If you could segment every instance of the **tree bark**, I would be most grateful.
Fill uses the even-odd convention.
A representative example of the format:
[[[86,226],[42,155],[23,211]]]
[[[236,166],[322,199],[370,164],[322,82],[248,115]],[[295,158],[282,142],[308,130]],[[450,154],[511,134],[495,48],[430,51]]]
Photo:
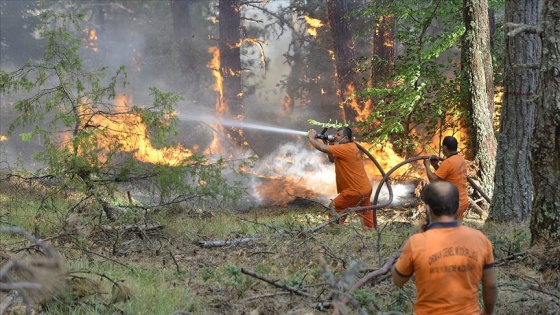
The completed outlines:
[[[496,156],[496,170],[494,180],[494,191],[489,219],[494,221],[509,222],[520,222],[527,219],[530,212],[532,193],[531,188],[532,184],[530,168],[530,146],[535,116],[535,105],[534,98],[537,92],[538,70],[524,65],[538,63],[539,44],[536,34],[528,32],[516,32],[515,27],[506,28],[506,48],[504,81],[504,97],[500,119],[500,130],[497,138],[498,142],[498,150]],[[524,25],[535,27],[540,13],[539,0],[514,0],[506,1],[505,14],[506,25],[517,27]]]
[[[539,29],[542,48],[535,126],[531,146],[532,161],[531,166],[533,181],[533,189],[534,193],[532,205],[531,228],[532,243],[542,240],[560,240],[560,44],[560,29],[558,22],[560,18],[560,0],[545,0]]]
[[[244,112],[242,103],[241,68],[240,49],[241,45],[240,30],[241,25],[240,14],[240,8],[241,4],[239,0],[219,0],[219,41],[220,63],[220,74],[223,81],[222,93],[222,97],[217,109],[219,116],[229,119],[242,121],[244,117]],[[227,128],[227,132],[235,145],[240,148],[246,143],[241,129],[233,128]]]
[[[340,96],[342,101],[341,106],[343,118],[345,122],[355,121],[359,113],[359,105],[354,102],[355,106],[349,105],[345,105],[345,100],[350,96],[357,85],[357,76],[353,68],[353,61],[355,57],[351,29],[346,15],[350,12],[348,8],[348,4],[346,0],[327,0],[327,13],[331,34],[333,41],[335,65],[335,69]]]
[[[463,52],[464,69],[467,83],[468,95],[467,105],[469,109],[469,119],[472,125],[470,137],[471,145],[475,154],[475,161],[479,168],[479,176],[481,180],[481,185],[487,195],[492,195],[493,179],[495,170],[496,142],[493,125],[494,103],[494,92],[493,71],[490,50],[490,32],[487,0],[463,0],[463,15],[466,28],[463,40]]]
[[[179,66],[183,75],[187,78],[187,84],[197,83],[199,77],[199,73],[197,65],[200,63],[195,53],[196,51],[193,47],[193,43],[192,39],[195,35],[194,34],[190,16],[192,0],[169,0],[169,4],[173,21],[173,26],[174,38],[179,47]]]
[[[385,79],[389,77],[392,73],[394,62],[394,34],[395,28],[394,15],[390,14],[386,14],[379,17],[375,26],[373,42],[373,55],[376,61],[372,70],[372,83],[377,86],[375,83],[380,78]],[[387,5],[385,0],[377,0],[377,5]]]

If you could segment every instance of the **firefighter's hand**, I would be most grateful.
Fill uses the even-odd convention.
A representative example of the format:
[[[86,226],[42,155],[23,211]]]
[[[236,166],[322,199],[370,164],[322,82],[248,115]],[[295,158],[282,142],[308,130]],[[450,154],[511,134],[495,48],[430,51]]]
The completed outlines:
[[[312,129],[311,128],[308,132],[308,138],[310,139],[314,139],[317,133],[316,130]]]

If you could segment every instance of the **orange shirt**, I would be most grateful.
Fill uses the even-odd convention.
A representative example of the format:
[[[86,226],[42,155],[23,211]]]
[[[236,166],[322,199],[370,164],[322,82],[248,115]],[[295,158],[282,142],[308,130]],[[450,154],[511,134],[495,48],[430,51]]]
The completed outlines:
[[[457,212],[457,217],[461,219],[463,214],[468,207],[469,203],[467,191],[467,179],[466,162],[462,156],[455,154],[444,160],[436,171],[435,175],[442,180],[444,180],[453,183],[457,188],[459,192],[459,208]]]
[[[362,153],[355,143],[350,142],[342,144],[329,146],[330,151],[335,159],[335,171],[336,177],[337,193],[341,193],[343,191],[350,195],[363,195],[368,192],[372,192],[372,186],[364,167]]]
[[[457,221],[430,224],[426,232],[415,234],[410,237],[405,244],[402,253],[395,266],[397,272],[402,276],[410,276],[415,273],[415,284],[417,291],[417,299],[415,303],[415,315],[428,314],[432,315],[443,314],[480,315],[478,300],[478,286],[482,279],[483,269],[492,268],[494,261],[491,243],[483,233],[477,230],[463,226]]]

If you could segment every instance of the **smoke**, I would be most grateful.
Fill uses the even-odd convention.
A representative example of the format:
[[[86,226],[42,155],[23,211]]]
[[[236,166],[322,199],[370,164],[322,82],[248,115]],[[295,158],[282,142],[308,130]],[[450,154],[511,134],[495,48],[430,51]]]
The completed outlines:
[[[258,203],[271,198],[271,196],[260,196],[258,187],[265,185],[271,179],[280,179],[285,186],[276,184],[275,189],[278,195],[273,197],[277,197],[279,201],[287,203],[289,201],[282,198],[307,197],[315,197],[308,195],[311,191],[318,201],[326,205],[328,204],[330,198],[334,197],[336,193],[336,187],[334,173],[334,164],[328,162],[326,155],[315,150],[309,149],[309,145],[306,141],[284,143],[278,147],[269,155],[260,159],[255,167],[255,172],[258,176],[251,182],[253,195]],[[294,191],[291,197],[285,195],[286,191]],[[281,191],[281,187],[287,190]]]

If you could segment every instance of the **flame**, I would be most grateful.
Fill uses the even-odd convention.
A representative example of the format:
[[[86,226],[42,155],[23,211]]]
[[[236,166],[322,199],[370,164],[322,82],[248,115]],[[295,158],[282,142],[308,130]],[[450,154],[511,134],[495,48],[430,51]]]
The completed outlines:
[[[220,52],[218,47],[210,47],[209,50],[213,57],[206,66],[210,69],[215,80],[215,83],[212,89],[219,94],[215,104],[216,114],[223,117],[228,111],[227,105],[224,100],[223,93],[223,78],[220,72]],[[222,147],[221,143],[220,134],[224,134],[224,130],[222,125],[216,123],[211,125],[214,129],[213,135],[213,139],[208,149],[205,153],[207,154],[220,152]]]
[[[131,111],[127,104],[131,104],[131,99],[125,95],[119,95],[115,100],[115,109],[113,113],[109,115],[93,112],[91,108],[83,109],[80,114],[92,117],[87,121],[87,125],[82,126],[83,129],[95,126],[97,130],[105,131],[96,135],[95,139],[100,148],[115,148],[118,144],[121,152],[133,152],[133,156],[138,160],[143,162],[175,166],[183,164],[192,154],[189,150],[184,148],[180,145],[174,148],[154,148],[148,136],[148,130],[141,117]],[[98,158],[102,161],[106,160],[104,154],[109,153],[106,149]]]
[[[391,142],[382,147],[378,145],[377,146],[367,143],[358,142],[361,146],[365,148],[375,159],[380,165],[384,172],[388,171],[396,165],[404,161],[405,160],[394,151]],[[377,167],[377,166],[366,157],[364,157],[365,165],[367,173],[371,176],[377,176],[381,177],[381,173]],[[394,172],[390,177],[401,175],[410,170],[410,167],[404,166]]]
[[[0,142],[6,141],[8,139],[7,136],[3,135],[0,135]]]
[[[94,52],[98,52],[98,48],[96,42],[98,38],[95,29],[90,29],[86,28],[84,31],[85,35],[84,39],[82,40],[83,44],[86,48],[91,48]]]
[[[317,36],[317,29],[325,25],[318,19],[314,19],[306,16],[304,16],[305,22],[306,22],[308,27],[307,32],[310,36],[315,37]]]
[[[366,121],[369,116],[371,115],[372,111],[372,105],[370,100],[364,102],[360,104],[358,101],[358,98],[352,96],[355,90],[355,88],[351,82],[346,88],[344,98],[349,98],[345,103],[357,113],[355,119],[358,121]],[[342,103],[340,107],[344,106]]]

